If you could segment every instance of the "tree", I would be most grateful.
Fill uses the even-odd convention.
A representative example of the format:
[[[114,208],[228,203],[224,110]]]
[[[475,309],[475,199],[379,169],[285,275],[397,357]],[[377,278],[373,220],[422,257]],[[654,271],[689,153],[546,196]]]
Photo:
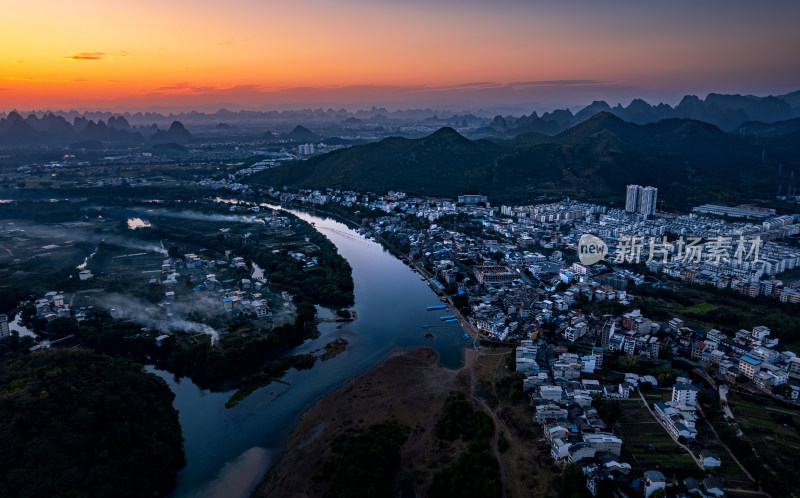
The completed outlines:
[[[598,413],[602,420],[610,424],[618,422],[622,415],[622,408],[621,404],[618,400],[604,399],[595,402],[594,404],[598,411]]]
[[[597,498],[612,498],[617,495],[614,493],[617,488],[617,482],[611,478],[607,478],[600,481],[597,485]]]
[[[698,400],[701,404],[705,405],[709,405],[717,401],[717,395],[715,390],[710,388],[701,389],[698,395]]]
[[[490,498],[500,498],[502,494],[502,484],[500,479],[498,462],[490,452],[484,442],[483,446],[470,444],[469,451],[461,454],[455,462],[436,473],[428,493],[431,498],[471,498],[475,497]]]
[[[792,390],[789,384],[785,383],[775,387],[773,390],[774,394],[787,398],[791,396]]]
[[[69,318],[59,317],[54,319],[47,324],[47,332],[53,335],[62,336],[66,336],[75,334],[79,331],[79,326],[76,320]]]
[[[325,495],[330,497],[375,496],[389,496],[393,495],[392,482],[401,464],[401,450],[411,430],[395,421],[388,421],[371,425],[354,433],[349,431],[335,438],[331,446],[333,457],[323,464],[323,477],[330,479],[330,487]]]
[[[453,305],[462,310],[466,307],[468,310],[469,300],[466,294],[457,294],[452,297]]]
[[[631,355],[626,355],[618,358],[618,365],[620,369],[625,372],[635,372],[639,364],[638,357]]]
[[[516,359],[514,355],[510,355],[510,356],[506,358],[506,367],[509,372],[513,372],[516,371]]]
[[[39,351],[5,363],[0,369],[0,431],[3,436],[0,459],[5,464],[0,477],[0,496],[88,496],[121,498],[165,495],[172,487],[177,472],[184,464],[183,444],[177,412],[172,406],[174,395],[163,380],[126,360],[116,359],[81,349],[56,349]]]
[[[677,377],[679,372],[668,367],[660,367],[649,373],[658,379],[659,385],[672,385]]]
[[[580,465],[576,463],[569,463],[563,469],[561,477],[561,488],[558,495],[561,498],[570,498],[574,496],[581,496],[586,488],[586,479],[584,474]]]
[[[505,257],[505,254],[501,251],[497,250],[492,253],[490,257],[491,257],[491,259],[498,263],[502,261]]]
[[[30,348],[36,344],[34,339],[29,336],[20,336],[19,332],[12,330],[9,335],[2,340],[0,340],[0,364],[8,360],[22,356],[28,353]]]

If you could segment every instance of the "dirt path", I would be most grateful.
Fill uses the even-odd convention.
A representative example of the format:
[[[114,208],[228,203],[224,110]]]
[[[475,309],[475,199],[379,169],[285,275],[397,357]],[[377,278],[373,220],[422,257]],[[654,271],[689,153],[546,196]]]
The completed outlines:
[[[481,406],[485,412],[492,418],[494,425],[494,431],[490,445],[493,453],[499,465],[500,478],[502,489],[502,494],[503,498],[507,497],[506,488],[507,490],[507,475],[499,448],[499,439],[501,422],[493,410],[487,404],[485,400],[475,395],[474,386],[477,386],[476,375],[476,369],[478,360],[481,355],[479,351],[474,356],[474,361],[470,362],[472,364],[467,366],[470,376],[470,385],[474,387],[471,392],[471,398]],[[508,433],[507,429],[505,432]]]
[[[678,446],[685,450],[695,463],[701,471],[704,470],[702,464],[689,448],[684,444],[681,443],[666,429],[650,407],[641,391],[637,387],[637,392],[638,392],[642,401],[652,417],[653,417]]]
[[[723,446],[733,460],[739,467],[744,474],[753,482],[756,480],[753,477],[741,463],[730,449],[720,438],[717,432],[711,423],[705,415],[699,405],[698,410],[703,417],[707,425],[721,445]]]
[[[513,490],[509,487],[509,474],[499,449],[499,438],[502,432],[510,445],[517,444],[513,432],[498,413],[487,404],[485,400],[478,396],[473,393],[473,398],[493,420],[495,427],[492,444],[493,453],[498,462],[500,471],[503,497],[508,497],[508,491],[512,491],[517,498],[523,498],[528,495],[521,489],[515,460],[511,459],[511,475],[515,477],[510,479],[513,483]],[[495,353],[487,353],[476,347],[473,364],[470,368],[471,386],[477,386],[476,371],[480,358],[503,356],[511,354],[512,350]],[[504,363],[499,361],[495,361],[491,382],[492,386],[497,380],[499,367],[505,368]]]
[[[474,396],[472,397],[483,407],[485,412],[491,417],[494,423],[494,433],[490,444],[493,453],[498,463],[502,488],[502,497],[507,498],[506,488],[507,490],[507,473],[504,467],[503,459],[499,450],[499,441],[500,429],[502,422],[483,400]]]

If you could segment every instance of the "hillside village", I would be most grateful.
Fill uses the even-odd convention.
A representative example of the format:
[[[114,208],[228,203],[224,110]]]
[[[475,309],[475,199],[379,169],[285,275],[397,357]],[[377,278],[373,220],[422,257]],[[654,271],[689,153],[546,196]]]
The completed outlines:
[[[260,319],[272,317],[271,309],[261,292],[267,282],[263,277],[219,280],[214,273],[208,273],[222,268],[232,270],[241,269],[250,274],[251,270],[242,257],[231,257],[227,259],[211,260],[199,257],[193,253],[189,253],[180,258],[168,258],[163,261],[160,271],[149,273],[148,283],[164,286],[163,300],[157,304],[163,311],[165,320],[172,316],[172,306],[176,299],[187,299],[191,294],[195,297],[211,297],[218,305],[217,312],[232,311]],[[71,310],[63,292],[52,291],[35,301],[37,317],[49,322],[58,317],[74,318],[80,322],[89,319],[88,313],[94,306],[81,307],[76,310]],[[113,318],[122,318],[129,315],[122,309],[110,308],[109,312]],[[183,292],[187,278],[191,282],[201,282],[191,286],[190,292]],[[84,280],[91,280],[92,275],[88,275]],[[92,273],[87,270],[82,271]]]

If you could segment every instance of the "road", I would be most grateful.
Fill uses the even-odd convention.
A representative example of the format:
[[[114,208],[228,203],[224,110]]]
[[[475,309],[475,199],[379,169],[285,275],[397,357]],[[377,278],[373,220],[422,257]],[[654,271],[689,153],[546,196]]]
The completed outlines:
[[[719,387],[718,391],[725,418],[729,419],[735,423],[735,419],[731,410],[728,404],[727,394],[728,392],[728,385],[724,385]],[[737,430],[740,437],[742,433],[737,424]]]
[[[701,377],[708,382],[711,387],[716,390],[717,389],[717,385],[716,381],[712,378],[703,370],[699,368],[693,368],[692,372]]]

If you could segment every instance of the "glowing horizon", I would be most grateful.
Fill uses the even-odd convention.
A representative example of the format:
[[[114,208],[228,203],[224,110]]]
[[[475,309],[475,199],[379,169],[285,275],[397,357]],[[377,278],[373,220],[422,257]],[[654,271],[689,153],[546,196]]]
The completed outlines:
[[[229,104],[246,108],[295,104],[415,106],[576,105],[602,99],[625,104],[636,97],[673,103],[684,94],[731,93],[778,94],[800,89],[800,31],[792,25],[800,16],[800,3],[782,0],[763,4],[709,0],[700,5],[687,1],[663,2],[609,1],[535,2],[508,0],[492,3],[453,0],[393,2],[384,0],[300,1],[289,4],[251,0],[232,0],[222,5],[210,0],[162,2],[143,0],[131,5],[95,0],[68,2],[33,0],[4,7],[7,22],[0,47],[0,112],[15,109],[113,109],[186,108]]]

